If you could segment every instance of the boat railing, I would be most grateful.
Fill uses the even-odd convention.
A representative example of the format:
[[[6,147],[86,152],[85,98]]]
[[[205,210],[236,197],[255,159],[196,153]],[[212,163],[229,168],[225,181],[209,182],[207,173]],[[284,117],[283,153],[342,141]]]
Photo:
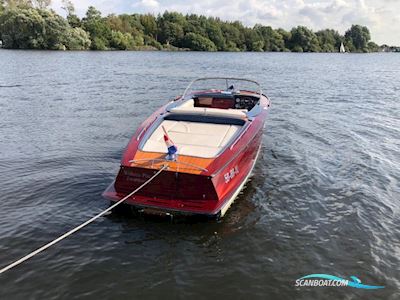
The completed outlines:
[[[139,164],[142,162],[151,162],[151,166],[153,169],[154,163],[161,162],[172,162],[178,164],[184,165],[198,169],[202,171],[208,172],[208,169],[201,167],[197,165],[185,162],[177,161],[171,161],[171,160],[156,158],[158,159],[143,159],[131,160],[129,161],[130,163]],[[178,170],[179,172],[179,168],[178,166]]]
[[[262,92],[261,85],[256,81],[248,79],[243,78],[227,77],[201,77],[203,78],[198,78],[189,83],[180,99],[185,99],[186,96],[190,90],[194,83],[201,81],[212,80],[225,80],[226,84],[226,88],[228,91],[229,87],[229,81],[243,81],[252,83],[256,85],[258,89],[257,93],[261,99],[262,95]]]

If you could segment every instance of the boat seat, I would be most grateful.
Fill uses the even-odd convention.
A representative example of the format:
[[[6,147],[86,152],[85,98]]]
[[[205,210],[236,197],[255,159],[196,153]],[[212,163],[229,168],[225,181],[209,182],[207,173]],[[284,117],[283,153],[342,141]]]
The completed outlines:
[[[163,125],[171,139],[175,143],[178,148],[178,154],[198,157],[209,158],[217,156],[225,146],[229,143],[241,126],[237,125],[223,124],[215,124],[183,121],[169,120],[163,120],[161,124],[154,130],[141,149],[142,151],[151,152],[167,153],[167,149],[163,138],[164,134],[162,127]]]
[[[246,119],[248,110],[236,109],[221,109],[217,108],[197,107],[194,106],[194,100],[190,99],[179,106],[175,107],[170,110],[170,113],[174,114],[199,115],[210,116],[221,117],[225,117],[239,119]]]

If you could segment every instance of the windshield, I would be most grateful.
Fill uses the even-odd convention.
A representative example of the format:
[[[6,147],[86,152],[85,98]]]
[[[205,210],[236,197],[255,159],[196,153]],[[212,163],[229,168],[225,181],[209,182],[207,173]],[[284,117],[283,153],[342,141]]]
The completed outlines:
[[[212,90],[219,91],[221,90],[227,93],[237,93],[241,91],[250,91],[257,92],[261,96],[262,93],[260,85],[255,81],[246,79],[234,78],[211,77],[209,78],[200,78],[192,81],[186,89],[182,97],[184,98],[188,95],[190,95],[198,91]]]

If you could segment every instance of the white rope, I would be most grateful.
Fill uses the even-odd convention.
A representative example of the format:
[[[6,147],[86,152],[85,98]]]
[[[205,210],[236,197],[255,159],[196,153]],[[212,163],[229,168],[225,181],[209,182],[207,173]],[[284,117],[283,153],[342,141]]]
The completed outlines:
[[[20,264],[36,255],[69,236],[91,223],[111,210],[123,202],[141,189],[149,183],[163,171],[168,167],[165,165],[148,180],[136,189],[122,199],[117,202],[105,210],[78,226],[73,229],[62,235],[56,239],[25,256],[3,268],[0,270],[0,274],[1,274]]]

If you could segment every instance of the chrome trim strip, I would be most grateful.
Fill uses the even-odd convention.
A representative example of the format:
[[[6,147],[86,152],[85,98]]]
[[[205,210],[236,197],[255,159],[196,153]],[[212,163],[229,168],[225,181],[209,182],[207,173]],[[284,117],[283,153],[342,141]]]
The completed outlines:
[[[262,128],[260,128],[249,140],[249,142],[246,147],[241,149],[237,152],[234,153],[234,154],[229,161],[224,164],[225,165],[214,172],[214,173],[209,176],[214,177],[217,175],[222,171],[234,160],[244,151],[251,142],[259,133]]]
[[[247,123],[245,127],[237,138],[235,138],[235,140],[230,147],[230,149],[231,151],[234,147],[251,126],[251,123]]]

